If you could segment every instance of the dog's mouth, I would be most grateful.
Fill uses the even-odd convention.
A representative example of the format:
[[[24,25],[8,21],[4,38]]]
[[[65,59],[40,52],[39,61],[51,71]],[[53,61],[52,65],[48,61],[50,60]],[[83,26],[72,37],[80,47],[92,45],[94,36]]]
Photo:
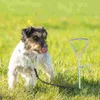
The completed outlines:
[[[48,49],[45,45],[40,51],[40,53],[45,53],[49,50]]]
[[[45,46],[41,48],[41,50],[34,49],[34,51],[39,52],[37,53],[43,54],[47,52],[48,50],[47,46]]]

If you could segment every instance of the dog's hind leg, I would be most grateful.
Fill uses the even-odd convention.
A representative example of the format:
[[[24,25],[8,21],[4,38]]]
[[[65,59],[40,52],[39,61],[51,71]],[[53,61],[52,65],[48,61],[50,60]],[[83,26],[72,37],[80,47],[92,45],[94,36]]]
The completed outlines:
[[[8,73],[8,83],[9,87],[7,88],[12,89],[13,89],[17,82],[17,73],[14,71],[9,70]]]

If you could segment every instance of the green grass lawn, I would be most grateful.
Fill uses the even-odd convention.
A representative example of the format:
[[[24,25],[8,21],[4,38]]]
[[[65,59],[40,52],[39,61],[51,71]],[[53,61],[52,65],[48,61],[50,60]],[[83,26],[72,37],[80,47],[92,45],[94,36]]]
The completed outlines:
[[[0,95],[3,99],[4,100],[100,100],[100,44],[99,46],[100,40],[100,11],[99,0],[64,0],[56,1],[58,0],[8,0],[10,1],[4,0],[0,0]],[[19,82],[13,91],[8,90],[7,77],[7,73],[9,60],[12,52],[15,47],[18,43],[20,39],[21,33],[21,29],[31,25],[38,27],[36,26],[43,26],[47,29],[48,33],[48,39],[47,39],[49,47],[49,51],[51,55],[53,64],[56,74],[55,80],[52,83],[69,86],[67,85],[69,84],[75,87],[73,88],[75,89],[63,89],[46,85],[37,80],[37,82],[36,86],[31,93],[26,91],[25,92],[24,81],[19,75]],[[70,39],[74,38],[78,38],[80,37],[89,38],[89,45],[82,57],[81,61],[82,65],[87,64],[91,64],[91,69],[92,70],[88,71],[88,67],[85,67],[82,71],[82,90],[78,90],[78,81],[77,72],[78,74],[77,65],[77,58],[72,50],[71,46],[70,45]],[[44,80],[46,80],[46,75],[39,68],[39,76]],[[77,49],[81,49],[84,44],[83,42],[79,42],[75,45]]]

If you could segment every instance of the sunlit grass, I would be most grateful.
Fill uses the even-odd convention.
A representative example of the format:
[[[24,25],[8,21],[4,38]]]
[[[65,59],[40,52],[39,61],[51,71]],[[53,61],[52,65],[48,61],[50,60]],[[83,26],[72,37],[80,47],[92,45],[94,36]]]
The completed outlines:
[[[100,26],[99,24],[100,20],[99,15],[93,16],[89,15],[89,13],[84,15],[84,12],[87,11],[87,10],[83,9],[82,12],[77,12],[73,16],[73,13],[69,14],[64,10],[64,14],[63,12],[57,12],[58,11],[58,6],[62,4],[63,8],[60,10],[64,9],[64,5],[63,7],[63,5],[65,1],[58,5],[52,5],[56,7],[53,14],[49,11],[53,11],[50,6],[54,1],[47,7],[41,5],[44,3],[40,1],[39,2],[35,2],[34,6],[28,9],[26,8],[32,5],[28,0],[25,0],[25,5],[27,4],[27,7],[25,6],[24,5],[24,10],[21,6],[18,6],[18,5],[24,3],[19,0],[15,2],[18,4],[15,4],[13,1],[11,4],[1,0],[1,6],[2,5],[0,8],[5,8],[1,11],[0,16],[0,96],[2,96],[4,100],[99,100],[100,98],[100,47],[99,42],[100,44]],[[31,93],[25,91],[24,83],[23,79],[19,76],[19,82],[15,89],[11,91],[8,90],[7,77],[7,73],[9,60],[12,52],[15,47],[18,43],[20,39],[21,33],[21,29],[31,25],[36,26],[43,26],[47,29],[48,33],[48,37],[47,41],[49,46],[49,51],[51,55],[53,64],[56,74],[55,81],[54,79],[53,83],[67,86],[69,84],[74,86],[75,87],[72,91],[70,88],[66,89],[61,89],[59,88],[46,85],[37,80],[37,82],[36,86]],[[91,70],[88,71],[88,67],[83,68],[82,71],[82,90],[78,90],[78,79],[77,75],[78,71],[77,66],[77,58],[74,53],[70,45],[70,39],[74,38],[78,38],[80,37],[89,38],[89,45],[86,50],[83,54],[82,59],[81,61],[82,65],[89,64],[91,65]],[[81,51],[81,49],[84,45],[83,41],[78,43],[74,45],[76,48]],[[39,75],[44,81],[46,78],[45,74],[41,71],[39,71]],[[34,15],[30,9],[31,9],[35,8],[34,7],[39,9],[36,9]],[[7,9],[7,7],[12,7],[12,10]],[[47,2],[46,0],[44,4],[48,4],[48,0]],[[38,8],[38,6],[42,6],[43,8]],[[71,8],[69,8],[69,12],[71,12]],[[56,10],[57,14],[58,15],[54,14]],[[74,4],[76,2],[70,2]],[[2,7],[5,5],[7,5],[6,7]],[[17,5],[17,6],[12,6],[14,5],[12,4]],[[82,2],[78,2],[80,3],[76,5],[78,5]],[[21,11],[18,10],[22,8]],[[74,10],[77,11],[77,8]],[[89,8],[88,12],[90,12]]]

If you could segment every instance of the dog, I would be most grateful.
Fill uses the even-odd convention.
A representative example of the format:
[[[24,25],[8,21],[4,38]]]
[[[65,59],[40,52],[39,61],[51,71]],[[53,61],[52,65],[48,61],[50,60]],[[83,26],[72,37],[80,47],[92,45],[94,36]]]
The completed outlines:
[[[20,41],[13,52],[11,56],[8,68],[8,87],[9,89],[13,89],[15,86],[18,80],[18,74],[19,74],[24,78],[26,82],[25,85],[28,90],[30,86],[34,87],[36,84],[36,74],[34,70],[34,67],[38,72],[38,66],[40,63],[42,67],[46,73],[48,77],[48,80],[54,79],[55,74],[52,64],[51,58],[48,52],[48,46],[46,42],[47,36],[48,34],[45,28],[44,30],[44,27],[36,28],[38,27],[31,27],[33,26],[22,29],[21,35],[21,39]]]

